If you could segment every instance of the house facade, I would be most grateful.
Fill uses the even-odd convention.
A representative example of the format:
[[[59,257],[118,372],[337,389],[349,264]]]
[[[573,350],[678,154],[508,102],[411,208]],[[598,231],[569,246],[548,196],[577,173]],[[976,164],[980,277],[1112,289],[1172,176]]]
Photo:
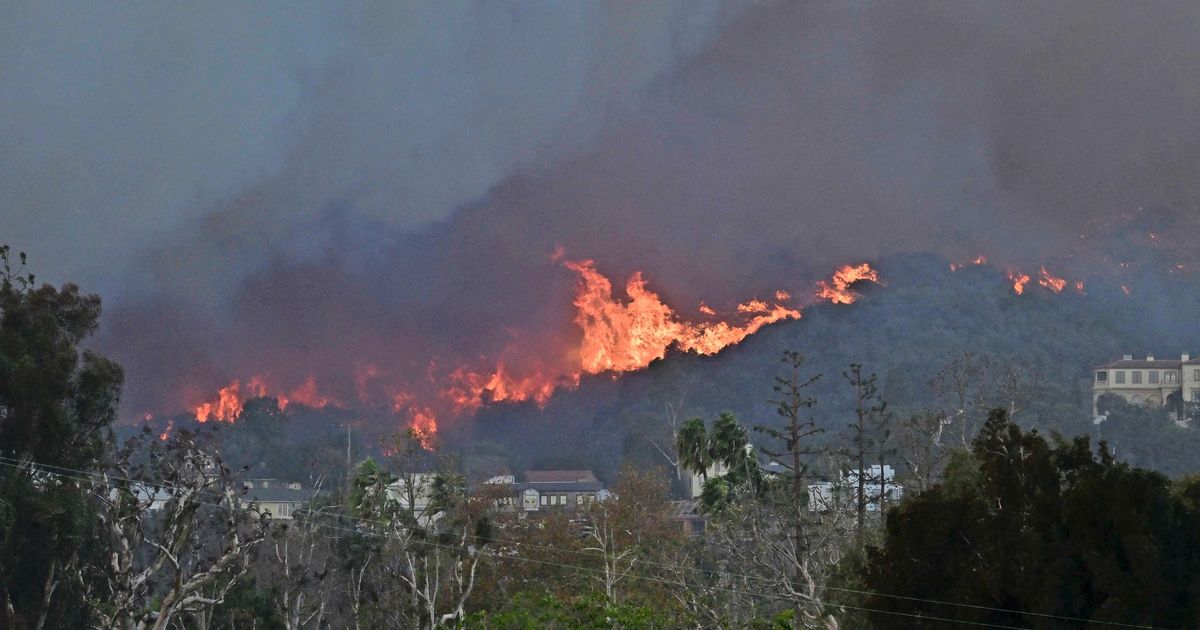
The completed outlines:
[[[247,479],[242,482],[246,490],[241,501],[251,510],[267,513],[272,520],[292,520],[296,512],[308,503],[312,493],[303,489],[302,483],[275,479]]]
[[[524,472],[522,481],[517,481],[512,477],[501,477],[493,479],[488,483],[508,485],[509,490],[498,506],[500,510],[528,514],[554,511],[575,512],[585,507],[593,501],[606,499],[608,493],[591,470],[529,470]]]
[[[1108,394],[1119,396],[1131,404],[1160,406],[1166,404],[1174,397],[1183,402],[1200,402],[1200,358],[1192,359],[1189,354],[1182,354],[1178,359],[1164,359],[1148,356],[1144,359],[1135,359],[1129,354],[1120,359],[1093,367],[1093,413],[1098,414],[1097,402],[1101,396]]]

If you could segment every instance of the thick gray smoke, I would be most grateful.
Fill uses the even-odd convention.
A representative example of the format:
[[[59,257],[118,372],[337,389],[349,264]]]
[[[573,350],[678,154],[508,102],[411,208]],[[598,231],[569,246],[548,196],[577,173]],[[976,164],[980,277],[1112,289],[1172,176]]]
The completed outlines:
[[[0,195],[0,239],[30,251],[40,268],[102,287],[113,305],[105,342],[131,369],[127,405],[136,411],[173,405],[187,388],[210,389],[233,377],[269,370],[294,383],[310,373],[350,398],[357,366],[369,362],[416,381],[430,366],[533,342],[550,347],[571,336],[570,275],[548,261],[557,244],[619,278],[638,268],[680,309],[803,287],[841,263],[902,251],[936,251],[954,259],[984,254],[1001,263],[1081,265],[1097,233],[1146,209],[1165,210],[1173,222],[1194,221],[1200,150],[1200,61],[1193,33],[1200,7],[1193,3],[1043,2],[923,3],[575,3],[351,4],[321,11],[281,6],[70,8],[22,2],[0,12]]]

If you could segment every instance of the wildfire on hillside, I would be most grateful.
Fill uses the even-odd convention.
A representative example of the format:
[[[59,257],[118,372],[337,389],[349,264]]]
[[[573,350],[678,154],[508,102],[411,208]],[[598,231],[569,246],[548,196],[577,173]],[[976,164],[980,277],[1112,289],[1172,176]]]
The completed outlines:
[[[950,263],[949,265],[950,271],[955,272],[968,266],[979,266],[987,264],[988,260],[986,256],[980,255],[974,259],[965,263]]]
[[[457,366],[441,376],[430,375],[437,393],[422,397],[406,384],[402,392],[391,394],[389,403],[427,449],[434,445],[439,416],[471,414],[487,404],[531,402],[543,407],[558,389],[577,387],[583,375],[610,374],[614,376],[642,369],[663,358],[672,350],[710,356],[738,343],[770,324],[803,316],[799,306],[790,305],[792,294],[782,290],[774,292],[771,299],[751,299],[736,305],[731,315],[723,318],[713,309],[701,303],[702,321],[689,321],[664,302],[638,271],[624,283],[624,297],[615,295],[612,281],[597,270],[594,260],[566,260],[560,249],[552,259],[579,275],[573,304],[580,335],[577,345],[565,348],[509,347],[501,357]],[[269,387],[267,377],[253,376],[244,382],[236,379],[218,391],[216,397],[193,407],[198,421],[234,422],[248,399],[274,395],[283,409],[292,402],[314,407],[342,404],[319,390],[315,376],[310,375],[300,386],[287,391]],[[868,264],[842,266],[828,281],[819,282],[813,298],[837,304],[852,304],[858,296],[851,287],[860,281],[879,282],[879,273]],[[370,404],[367,382],[382,377],[376,365],[366,365],[355,373],[356,392],[361,403]]]
[[[819,285],[818,298],[826,299],[835,304],[852,304],[857,298],[857,294],[850,290],[851,285],[861,281],[879,282],[879,276],[876,270],[866,263],[856,265],[846,265],[837,270],[829,282],[822,281]]]

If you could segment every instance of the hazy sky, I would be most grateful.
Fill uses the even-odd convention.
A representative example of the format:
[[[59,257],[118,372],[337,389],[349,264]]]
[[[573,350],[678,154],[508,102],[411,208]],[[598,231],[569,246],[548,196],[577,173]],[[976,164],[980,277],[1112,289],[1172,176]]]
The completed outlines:
[[[154,406],[186,383],[207,387],[264,368],[346,375],[350,356],[419,367],[434,355],[487,354],[531,329],[570,332],[570,276],[547,260],[555,245],[599,261],[601,270],[618,277],[641,268],[664,295],[680,304],[715,303],[807,284],[836,264],[901,251],[930,251],[1026,264],[1066,260],[1081,248],[1079,236],[1142,208],[1162,208],[1180,219],[1195,220],[1200,149],[1200,59],[1195,42],[1200,6],[1193,2],[653,2],[68,3],[18,0],[0,6],[0,240],[28,252],[39,275],[101,291],[109,306],[105,342],[131,370],[128,398]]]

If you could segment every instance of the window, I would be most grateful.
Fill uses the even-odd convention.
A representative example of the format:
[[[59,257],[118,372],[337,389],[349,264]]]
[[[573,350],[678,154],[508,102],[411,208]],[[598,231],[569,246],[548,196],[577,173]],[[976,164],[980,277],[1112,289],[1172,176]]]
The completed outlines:
[[[1159,384],[1159,372],[1153,370],[1148,372],[1148,382],[1152,384]]]
[[[1096,382],[1103,383],[1107,382],[1107,371],[1096,371]]]
[[[1132,384],[1142,384],[1142,372],[1139,370],[1135,370],[1131,372],[1132,381],[1131,379]]]
[[[1113,374],[1115,374],[1115,384],[1125,384],[1125,375],[1124,371],[1117,371]]]
[[[1178,373],[1174,371],[1166,371],[1164,374],[1164,382],[1169,383],[1178,383]]]
[[[290,516],[291,512],[291,505],[286,503],[279,504],[279,517],[285,517]]]
[[[1200,369],[1196,369],[1195,371],[1194,369],[1194,379],[1196,382],[1200,382]]]
[[[544,506],[548,505],[548,501],[549,499],[548,495],[541,495],[540,498],[540,503],[543,507]]]
[[[1200,390],[1193,390],[1192,395],[1192,402],[1196,403],[1200,403]]]

